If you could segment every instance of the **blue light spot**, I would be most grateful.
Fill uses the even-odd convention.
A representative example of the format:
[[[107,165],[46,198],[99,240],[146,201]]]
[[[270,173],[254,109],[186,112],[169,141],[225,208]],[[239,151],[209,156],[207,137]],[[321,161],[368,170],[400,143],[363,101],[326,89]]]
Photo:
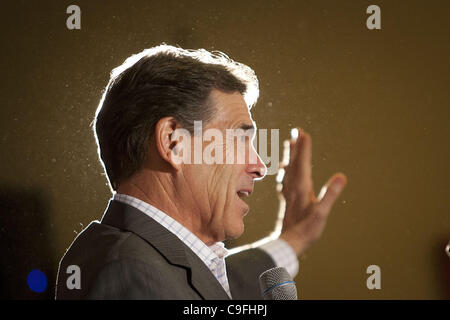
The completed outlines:
[[[47,279],[45,275],[42,271],[38,270],[33,270],[28,274],[27,279],[27,283],[30,289],[35,292],[40,293],[44,292],[46,290],[47,286]]]

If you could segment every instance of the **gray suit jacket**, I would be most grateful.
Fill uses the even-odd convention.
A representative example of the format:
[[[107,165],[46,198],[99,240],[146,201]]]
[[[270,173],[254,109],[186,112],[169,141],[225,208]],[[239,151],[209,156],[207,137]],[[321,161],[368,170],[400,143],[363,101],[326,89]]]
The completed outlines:
[[[195,253],[173,234],[151,218],[133,207],[117,201],[111,200],[101,222],[94,221],[76,238],[63,257],[59,266],[56,288],[56,299],[226,299],[230,298],[211,272]],[[227,272],[233,299],[261,299],[258,281],[259,274],[266,270],[275,266],[270,256],[261,249],[249,249],[226,258]],[[68,289],[67,280],[73,281],[72,271],[68,272],[69,265],[77,265],[80,269],[81,288]]]

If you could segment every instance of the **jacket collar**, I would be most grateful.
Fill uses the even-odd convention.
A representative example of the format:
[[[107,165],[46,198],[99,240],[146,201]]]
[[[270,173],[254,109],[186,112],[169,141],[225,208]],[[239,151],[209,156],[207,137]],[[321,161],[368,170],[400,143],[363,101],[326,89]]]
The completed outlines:
[[[171,264],[189,269],[192,271],[187,273],[190,277],[189,282],[200,295],[205,299],[229,299],[228,295],[214,276],[200,258],[175,235],[146,214],[135,208],[127,204],[111,199],[102,219],[101,223],[132,232],[143,239],[158,250]]]

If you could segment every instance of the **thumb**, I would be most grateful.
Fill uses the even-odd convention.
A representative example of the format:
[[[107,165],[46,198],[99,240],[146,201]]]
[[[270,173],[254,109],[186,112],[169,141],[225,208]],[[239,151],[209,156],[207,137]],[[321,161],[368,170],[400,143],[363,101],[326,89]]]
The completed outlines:
[[[319,202],[317,205],[320,209],[323,214],[328,214],[332,207],[334,203],[337,199],[346,185],[347,184],[347,180],[346,176],[342,173],[337,173],[329,179],[327,183],[322,189],[318,197]]]

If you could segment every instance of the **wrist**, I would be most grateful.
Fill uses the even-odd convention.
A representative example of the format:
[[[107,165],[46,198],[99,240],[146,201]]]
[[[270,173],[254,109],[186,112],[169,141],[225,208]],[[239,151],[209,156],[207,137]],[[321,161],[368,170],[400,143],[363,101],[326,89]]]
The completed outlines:
[[[282,232],[279,238],[283,240],[290,245],[293,250],[297,256],[299,256],[306,250],[307,246],[307,244],[305,240],[301,237],[294,233],[289,231]]]

